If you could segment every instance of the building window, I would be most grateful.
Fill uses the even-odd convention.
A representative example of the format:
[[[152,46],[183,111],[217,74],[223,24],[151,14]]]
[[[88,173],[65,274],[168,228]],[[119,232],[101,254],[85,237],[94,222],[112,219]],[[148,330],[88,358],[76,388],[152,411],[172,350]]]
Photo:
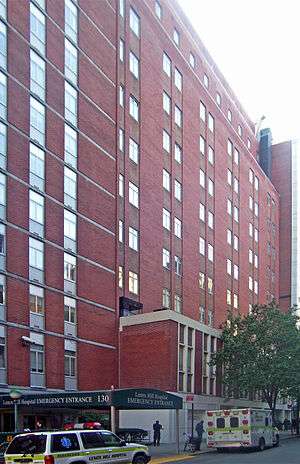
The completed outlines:
[[[124,107],[124,88],[121,84],[119,87],[119,103],[121,107]]]
[[[251,142],[249,138],[247,140],[247,147],[250,151],[251,147]]]
[[[64,375],[68,377],[76,377],[76,353],[75,351],[65,350],[64,359]]]
[[[169,172],[164,169],[163,170],[163,188],[167,190],[168,191],[170,191],[170,176]]]
[[[231,200],[227,199],[227,211],[229,215],[232,215],[232,204]]]
[[[4,224],[0,224],[0,255],[5,255],[6,253],[5,235],[6,236],[5,226]]]
[[[155,13],[157,17],[161,20],[162,18],[162,8],[159,2],[156,0],[155,5]]]
[[[39,235],[43,236],[44,220],[44,197],[31,190],[29,192],[29,207],[30,231]]]
[[[164,91],[163,92],[163,108],[165,112],[169,115],[170,114],[171,104],[171,100],[168,94]]]
[[[234,264],[234,271],[233,275],[235,280],[238,280],[239,278],[239,269],[238,265]]]
[[[175,144],[175,150],[174,157],[176,162],[180,164],[181,164],[182,156],[182,150],[180,146],[176,143]]]
[[[139,60],[134,53],[130,51],[129,58],[129,67],[131,72],[137,80],[138,78],[139,80]]]
[[[257,190],[258,192],[259,186],[259,180],[255,175],[254,182],[254,186],[255,190]]]
[[[30,370],[32,373],[36,373],[43,374],[44,372],[44,346],[35,343],[30,345]]]
[[[236,309],[238,309],[238,296],[239,295],[235,294],[233,296],[233,307]]]
[[[207,284],[208,292],[209,294],[213,294],[213,279],[209,277],[207,279]]]
[[[167,209],[163,208],[163,227],[168,230],[170,230],[170,213]]]
[[[44,290],[43,288],[32,285],[30,285],[29,288],[29,300],[30,312],[40,314],[44,314],[45,307],[44,296]]]
[[[124,267],[120,266],[118,268],[118,284],[119,288],[123,288],[123,268]]]
[[[204,240],[201,236],[199,239],[199,253],[204,256],[205,256],[205,238]]]
[[[239,220],[239,210],[235,205],[234,207],[234,219],[238,224]]]
[[[206,122],[206,106],[202,103],[204,102],[200,101],[200,119],[204,122]]]
[[[65,76],[75,85],[77,85],[78,63],[78,53],[76,47],[73,46],[69,40],[65,39]]]
[[[123,243],[123,233],[124,225],[122,220],[119,220],[119,229],[118,234],[119,242],[122,243]]]
[[[133,8],[130,8],[130,28],[134,34],[138,37],[139,37],[140,33],[140,19],[139,17]]]
[[[200,306],[199,309],[199,321],[204,324],[205,322],[205,308],[202,306]]]
[[[238,134],[241,138],[242,136],[242,128],[240,124],[238,126]]]
[[[232,273],[232,263],[230,259],[227,259],[227,263],[226,270],[227,268],[227,272],[230,276]]]
[[[64,148],[65,162],[71,166],[76,169],[77,167],[77,132],[69,126],[70,125],[65,124],[65,133]]]
[[[253,227],[252,223],[249,223],[249,236],[252,237],[253,237]]]
[[[131,271],[129,271],[129,292],[130,292],[137,295],[138,293],[138,275],[135,273]]]
[[[77,9],[73,2],[69,0],[65,0],[65,32],[76,44],[77,42]]]
[[[203,170],[201,169],[200,168],[199,175],[199,182],[201,187],[204,188],[205,188],[205,174]]]
[[[40,190],[44,190],[45,168],[44,156],[44,152],[36,146],[30,142],[30,160],[29,164],[30,176],[30,184],[35,187],[39,188]]]
[[[230,109],[228,109],[227,116],[227,117],[230,122],[232,122],[232,113]]]
[[[201,272],[199,272],[199,287],[200,289],[204,289],[205,283],[205,274]]]
[[[236,165],[239,165],[239,152],[235,147],[234,152],[234,161]]]
[[[182,224],[181,220],[176,217],[174,219],[174,232],[175,236],[179,238],[180,240],[182,237]]]
[[[230,186],[232,185],[232,173],[230,169],[227,169],[227,181]]]
[[[0,122],[0,167],[3,167],[1,168],[6,169],[6,165],[7,165],[6,161],[7,157],[7,129],[6,125]]]
[[[164,248],[163,247],[162,255],[163,263],[163,267],[167,269],[170,269],[170,254],[169,250],[168,250]]]
[[[119,196],[123,197],[124,195],[124,176],[121,174],[119,174]]]
[[[0,0],[0,14],[5,20],[7,16],[6,13],[6,0]]]
[[[234,245],[234,250],[237,251],[238,251],[239,247],[239,239],[235,234],[234,236],[234,243],[233,247]]]
[[[40,241],[29,237],[29,266],[37,269],[42,270],[44,269],[44,246],[43,242]]]
[[[124,0],[119,0],[119,13],[121,17],[124,17],[125,9]]]
[[[139,102],[132,96],[130,96],[129,107],[129,113],[138,123],[139,119]]]
[[[221,107],[221,96],[217,91],[216,96],[216,101],[218,106]]]
[[[64,279],[69,281],[76,282],[76,258],[75,256],[64,253]]]
[[[227,144],[227,151],[228,155],[232,157],[233,151],[233,142],[232,144],[231,140],[228,139]]]
[[[182,313],[182,299],[179,295],[175,294],[174,299],[174,310],[179,313]]]
[[[174,184],[174,194],[175,198],[179,201],[181,201],[182,197],[182,186],[180,182],[175,179]]]
[[[179,46],[180,44],[180,35],[177,29],[175,27],[173,30],[173,39],[176,45]]]
[[[65,119],[75,126],[77,126],[77,90],[73,87],[67,82],[65,82]]]
[[[227,243],[230,245],[232,245],[232,231],[228,229],[227,230]]]
[[[138,164],[139,160],[139,145],[131,138],[129,138],[129,158],[136,164]]]
[[[32,97],[30,97],[30,137],[41,145],[45,145],[45,107],[35,99]]]
[[[35,5],[30,1],[30,44],[34,47],[43,55],[45,54],[45,41],[46,37],[45,26],[45,17]]]
[[[139,246],[138,231],[135,229],[131,227],[129,227],[129,247],[134,250],[138,252]]]
[[[179,127],[183,126],[182,125],[182,112],[175,104],[175,109],[174,118],[175,124]]]
[[[213,165],[214,163],[214,151],[212,147],[210,146],[208,146],[208,159],[209,163]]]
[[[209,226],[212,230],[214,227],[214,217],[213,213],[209,211],[208,214],[208,228]]]
[[[190,64],[193,69],[195,68],[195,57],[192,52],[190,52],[189,59]]]
[[[212,327],[213,325],[213,312],[210,310],[208,310],[208,325]]]
[[[123,129],[121,128],[119,128],[119,150],[122,152],[124,152],[124,144],[125,134]]]
[[[204,138],[200,135],[199,144],[200,149],[200,153],[203,155],[205,155],[205,145],[206,143]]]
[[[255,279],[254,284],[254,292],[257,296],[258,292],[258,283]]]
[[[182,75],[177,68],[175,68],[174,79],[174,81],[175,85],[180,92],[182,91]]]
[[[254,264],[255,268],[258,268],[258,255],[254,254]]]
[[[253,208],[253,197],[251,196],[249,196],[249,208],[252,212]]]
[[[237,178],[235,176],[234,179],[233,184],[233,188],[235,192],[235,193],[239,194],[239,182]]]
[[[175,273],[179,276],[183,275],[182,274],[182,261],[180,257],[176,256],[174,258],[175,269]]]
[[[77,174],[68,168],[66,166],[64,169],[64,204],[67,206],[71,207],[72,209],[76,209],[77,193]]]
[[[251,276],[249,276],[249,290],[252,291],[253,289],[253,280]]]
[[[205,208],[204,204],[200,203],[199,206],[199,219],[204,222],[205,222]]]
[[[252,185],[253,184],[254,176],[252,169],[249,169],[249,181]]]
[[[76,238],[77,220],[77,216],[73,213],[67,210],[64,210],[64,237],[65,237],[75,242],[76,242]]]
[[[124,62],[124,51],[125,45],[123,40],[121,39],[120,38],[119,47],[119,58],[121,62]]]
[[[254,233],[254,238],[255,242],[258,242],[259,238],[259,233],[257,228],[255,228]]]
[[[170,136],[164,129],[163,131],[163,146],[164,150],[166,150],[169,154],[170,152]]]
[[[171,61],[167,54],[165,53],[163,53],[163,70],[168,76],[169,78],[171,75]]]
[[[170,290],[166,288],[163,288],[162,300],[162,304],[163,308],[170,308]]]
[[[137,208],[139,208],[139,188],[134,184],[130,182],[129,183],[129,203],[136,207]]]
[[[226,296],[226,301],[227,305],[231,305],[231,291],[227,289]]]
[[[259,214],[259,206],[257,202],[255,202],[254,205],[254,213],[257,218]]]
[[[45,75],[45,61],[36,53],[32,50],[30,50],[30,88],[31,92],[37,95],[41,100],[45,100],[45,90],[46,86]]]
[[[208,260],[212,262],[214,261],[214,249],[212,245],[210,244],[208,244]]]
[[[204,85],[208,90],[209,86],[209,79],[207,75],[208,74],[204,74],[203,79]]]

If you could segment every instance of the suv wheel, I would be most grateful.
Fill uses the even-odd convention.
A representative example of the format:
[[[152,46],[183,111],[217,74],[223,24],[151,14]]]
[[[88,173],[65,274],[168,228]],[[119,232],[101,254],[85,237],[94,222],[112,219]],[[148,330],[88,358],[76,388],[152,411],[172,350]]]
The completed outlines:
[[[135,456],[133,460],[133,464],[145,464],[147,463],[147,459],[145,455],[143,454],[139,454]]]
[[[259,443],[259,451],[264,451],[265,447],[265,442],[264,438],[260,438]]]

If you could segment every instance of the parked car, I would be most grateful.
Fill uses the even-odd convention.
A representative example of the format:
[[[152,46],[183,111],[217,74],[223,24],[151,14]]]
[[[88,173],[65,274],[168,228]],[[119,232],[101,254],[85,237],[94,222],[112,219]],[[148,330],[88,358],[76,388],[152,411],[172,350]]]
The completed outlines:
[[[138,443],[150,444],[150,439],[149,432],[143,429],[135,428],[120,428],[116,430],[116,434],[122,439],[129,443],[133,442]]]

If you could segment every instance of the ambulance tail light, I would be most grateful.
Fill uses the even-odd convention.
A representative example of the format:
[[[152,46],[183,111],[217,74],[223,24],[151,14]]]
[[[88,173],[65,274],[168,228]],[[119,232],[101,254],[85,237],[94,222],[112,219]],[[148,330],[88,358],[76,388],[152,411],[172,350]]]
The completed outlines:
[[[225,416],[229,416],[230,414],[230,410],[224,410],[224,414]]]
[[[244,425],[248,425],[248,420],[243,420],[242,423]]]
[[[246,409],[247,410],[242,410],[242,414],[244,415],[248,414],[248,410]]]
[[[54,456],[52,455],[45,455],[44,458],[44,464],[54,464],[55,460],[54,461]]]
[[[207,416],[212,417],[213,416],[213,412],[208,411],[207,414]]]
[[[211,421],[210,421],[207,423],[208,427],[211,427],[215,424]]]
[[[215,433],[213,431],[208,431],[208,436],[211,436]]]

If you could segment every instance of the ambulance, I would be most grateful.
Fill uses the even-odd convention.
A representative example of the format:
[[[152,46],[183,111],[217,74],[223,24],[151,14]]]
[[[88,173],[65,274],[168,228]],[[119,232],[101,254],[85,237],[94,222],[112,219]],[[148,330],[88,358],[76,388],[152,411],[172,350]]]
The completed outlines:
[[[272,424],[272,416],[270,410],[246,408],[244,409],[216,410],[207,411],[206,415],[207,423],[207,444],[208,448],[215,448],[220,452],[227,448],[256,448],[262,451],[267,447],[279,446],[279,437],[278,430]]]

